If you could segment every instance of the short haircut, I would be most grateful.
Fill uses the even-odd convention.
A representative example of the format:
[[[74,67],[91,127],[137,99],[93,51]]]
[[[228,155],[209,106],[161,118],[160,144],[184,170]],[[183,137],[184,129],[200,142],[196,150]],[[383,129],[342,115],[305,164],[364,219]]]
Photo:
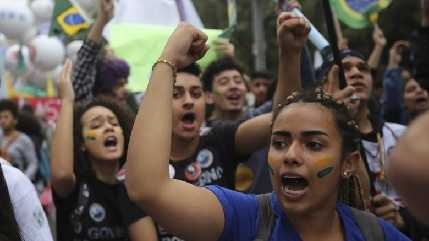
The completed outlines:
[[[94,81],[93,93],[94,95],[103,94],[109,94],[113,93],[113,88],[119,84],[121,79],[128,79],[130,72],[130,68],[128,64],[125,60],[117,58],[111,59],[106,58],[96,64],[96,68],[95,83]]]
[[[208,91],[211,92],[212,90],[214,77],[220,73],[227,70],[237,70],[242,76],[243,74],[243,70],[242,68],[233,58],[229,57],[224,57],[213,62],[207,67],[203,74],[201,79],[202,79],[204,91]]]
[[[273,75],[269,72],[265,71],[255,71],[257,72],[253,72],[250,77],[250,82],[251,82],[256,79],[267,79],[273,81],[274,79]]]
[[[0,100],[0,112],[5,111],[10,111],[15,119],[18,115],[18,105],[13,101],[9,99],[4,99]]]
[[[200,77],[201,73],[201,69],[199,65],[197,63],[193,63],[189,65],[188,66],[178,70],[178,73],[185,73],[190,74],[195,76]]]

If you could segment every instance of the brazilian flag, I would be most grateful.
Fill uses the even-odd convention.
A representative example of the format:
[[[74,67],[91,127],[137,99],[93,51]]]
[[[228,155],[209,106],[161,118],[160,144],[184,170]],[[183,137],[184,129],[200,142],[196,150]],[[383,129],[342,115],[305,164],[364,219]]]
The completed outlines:
[[[51,22],[51,27],[49,35],[54,35],[59,37],[67,42],[77,39],[84,39],[91,25],[84,19],[82,15],[76,7],[71,3],[67,0],[55,0],[54,13]]]
[[[390,5],[391,0],[330,0],[331,5],[337,16],[341,21],[351,28],[357,29],[361,29],[369,26],[371,22],[376,22],[377,17],[379,12]]]

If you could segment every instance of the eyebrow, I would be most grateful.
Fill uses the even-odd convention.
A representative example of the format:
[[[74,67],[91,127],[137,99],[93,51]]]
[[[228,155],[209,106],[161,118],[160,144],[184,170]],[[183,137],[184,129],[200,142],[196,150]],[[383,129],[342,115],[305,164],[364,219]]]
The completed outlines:
[[[99,115],[95,117],[90,119],[89,122],[97,121],[101,121],[103,118],[103,116]]]
[[[291,136],[291,133],[287,131],[275,131],[271,134],[274,136],[289,137]]]
[[[305,137],[316,136],[328,136],[328,134],[322,131],[316,130],[307,130],[309,131],[305,131],[301,132],[301,135]]]
[[[180,86],[174,85],[173,89],[182,90],[186,89],[182,86]]]
[[[328,134],[322,131],[316,130],[306,130],[308,131],[303,131],[299,134],[304,137],[319,136],[328,136]],[[274,136],[290,137],[292,136],[290,132],[286,131],[275,131],[271,134]]]
[[[90,124],[91,123],[95,121],[101,121],[103,120],[105,116],[101,115],[99,115],[89,120]],[[117,119],[115,116],[111,115],[107,115],[106,118],[107,119]]]

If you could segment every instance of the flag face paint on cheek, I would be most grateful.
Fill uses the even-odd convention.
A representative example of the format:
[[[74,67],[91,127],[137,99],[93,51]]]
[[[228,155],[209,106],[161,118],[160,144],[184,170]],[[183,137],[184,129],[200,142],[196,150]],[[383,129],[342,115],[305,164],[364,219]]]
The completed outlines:
[[[330,174],[334,169],[333,165],[332,167],[333,161],[334,160],[330,157],[324,157],[326,158],[322,158],[316,161],[315,164],[317,172],[317,177],[322,178]]]
[[[88,131],[84,131],[84,139],[86,140],[90,140],[95,141],[96,139],[96,135],[95,131],[91,130],[86,130]]]
[[[334,167],[330,166],[332,167],[328,167],[318,172],[317,175],[320,178],[322,178],[330,174],[334,169]]]

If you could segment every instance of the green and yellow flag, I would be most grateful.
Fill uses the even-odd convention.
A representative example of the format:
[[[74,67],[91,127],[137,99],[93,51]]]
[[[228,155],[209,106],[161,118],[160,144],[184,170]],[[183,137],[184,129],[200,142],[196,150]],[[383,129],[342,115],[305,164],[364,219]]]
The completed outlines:
[[[56,0],[55,4],[53,17],[51,23],[50,35],[58,36],[66,41],[71,41],[77,39],[83,39],[90,27],[90,24],[84,19],[82,15],[76,7],[71,3],[67,0]]]
[[[370,23],[376,23],[378,18],[378,13],[389,6],[392,0],[330,0],[331,5],[337,16],[341,21],[351,28],[357,29],[361,29],[366,27],[370,25]]]

